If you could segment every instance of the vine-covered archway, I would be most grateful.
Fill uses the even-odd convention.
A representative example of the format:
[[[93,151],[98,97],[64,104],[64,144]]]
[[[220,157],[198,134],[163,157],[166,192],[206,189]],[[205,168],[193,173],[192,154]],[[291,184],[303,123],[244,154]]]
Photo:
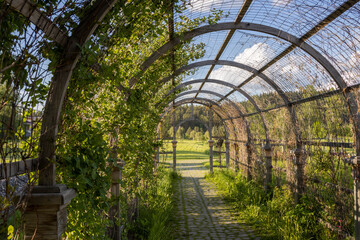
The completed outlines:
[[[319,207],[318,221],[341,236],[350,236],[360,240],[360,167],[358,159],[360,152],[359,84],[360,80],[360,33],[359,26],[360,6],[357,0],[332,1],[274,0],[213,1],[201,0],[155,1],[82,1],[58,0],[33,2],[26,0],[0,0],[0,32],[2,36],[0,44],[0,77],[1,159],[0,174],[3,185],[1,210],[3,222],[8,222],[17,210],[22,213],[27,224],[24,235],[28,238],[35,232],[41,238],[57,239],[64,233],[67,222],[70,232],[80,238],[90,237],[77,231],[82,225],[66,219],[66,208],[71,202],[69,215],[71,219],[82,218],[92,226],[91,238],[99,238],[107,232],[119,238],[120,201],[121,191],[129,193],[124,201],[134,203],[134,215],[142,187],[155,178],[153,156],[158,148],[157,127],[165,115],[171,114],[175,125],[175,107],[196,103],[210,108],[225,126],[229,148],[227,156],[236,170],[241,169],[248,179],[264,185],[270,197],[274,187],[286,186],[292,191],[296,205],[311,197]],[[53,231],[30,224],[39,209],[54,209],[38,217],[46,220],[49,213],[52,217]],[[86,207],[109,213],[111,224],[98,216],[87,214]],[[123,190],[114,179],[119,177],[120,168],[123,170]],[[176,127],[174,124],[174,148],[176,152]],[[113,230],[105,230],[104,225],[113,226]],[[25,182],[19,185],[15,179]],[[210,123],[208,127],[212,142]]]

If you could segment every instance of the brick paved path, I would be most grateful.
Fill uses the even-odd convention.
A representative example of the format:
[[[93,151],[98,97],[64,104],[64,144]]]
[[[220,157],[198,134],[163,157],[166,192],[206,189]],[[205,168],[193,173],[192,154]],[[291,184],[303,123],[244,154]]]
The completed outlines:
[[[206,181],[204,177],[208,170],[201,164],[206,160],[182,160],[177,162],[177,169],[181,171],[182,179],[177,183],[176,202],[176,209],[175,224],[174,228],[175,232],[175,239],[224,239],[228,240],[233,239],[257,239],[249,228],[235,221],[231,214],[230,209],[223,201],[216,192],[215,186]]]

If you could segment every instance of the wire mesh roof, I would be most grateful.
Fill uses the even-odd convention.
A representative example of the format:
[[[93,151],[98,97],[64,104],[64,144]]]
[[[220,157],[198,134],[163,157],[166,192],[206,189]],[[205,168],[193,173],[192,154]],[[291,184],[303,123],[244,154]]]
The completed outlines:
[[[199,59],[192,61],[191,63],[214,60],[206,65],[199,68],[194,74],[184,77],[184,82],[196,79],[203,79],[203,83],[192,84],[188,91],[198,90],[197,94],[193,93],[187,96],[206,98],[217,101],[221,105],[224,99],[228,98],[237,103],[244,106],[244,112],[248,113],[286,106],[287,102],[298,102],[309,97],[320,96],[339,89],[339,84],[334,78],[326,62],[338,71],[345,82],[348,86],[358,84],[360,80],[359,60],[360,56],[358,48],[360,39],[359,20],[360,13],[358,4],[353,1],[333,1],[277,0],[267,1],[263,0],[251,1],[213,1],[199,0],[190,2],[183,14],[192,19],[203,16],[211,16],[211,11],[220,10],[224,14],[218,23],[239,21],[248,23],[259,24],[258,31],[240,30],[223,30],[206,33],[194,38],[192,42],[204,44],[205,54]],[[262,28],[271,27],[286,33],[288,37],[283,39],[276,35],[265,34]],[[305,40],[313,50],[309,51],[301,45],[296,47],[293,42],[287,40],[293,37],[297,41]],[[225,96],[221,98],[210,94],[203,94],[201,91],[214,91]],[[233,62],[228,65],[215,62],[224,60]],[[212,79],[224,81],[225,85],[212,82]],[[253,98],[253,102],[243,95],[241,91]],[[326,58],[322,63],[318,60],[322,58]],[[238,63],[243,67],[233,66]],[[346,4],[354,5],[349,8]],[[176,20],[182,18],[177,15]],[[233,88],[239,88],[240,92]]]
[[[196,99],[208,99],[221,105],[228,99],[242,107],[245,114],[259,113],[270,109],[284,107],[290,102],[296,104],[310,98],[325,96],[328,93],[359,85],[360,81],[360,52],[359,48],[360,34],[359,24],[360,5],[357,1],[333,0],[312,1],[306,0],[247,0],[243,1],[229,0],[191,0],[177,2],[177,7],[182,10],[174,12],[174,34],[186,34],[186,24],[192,21],[200,23],[195,27],[205,29],[194,31],[195,37],[188,38],[190,44],[201,46],[202,54],[197,59],[191,58],[186,64],[196,64],[188,71],[175,78],[184,83],[195,81],[187,86],[185,91],[191,91],[190,95],[183,92],[175,101],[191,98]],[[53,5],[45,4],[36,10],[51,22],[58,35],[60,31],[64,38],[68,37],[80,22],[80,18],[89,6],[89,2],[61,0]],[[45,34],[39,30],[39,25],[44,19],[32,20],[30,11],[30,21],[23,34],[31,35],[38,34],[46,41],[46,35],[52,36],[57,42],[64,43],[62,39],[50,34],[53,30],[44,30]],[[159,40],[149,45],[148,49],[144,48],[143,57],[147,57],[165,42]],[[18,40],[19,48],[13,52],[20,55],[33,37],[28,35],[26,44]],[[43,79],[44,83],[50,79],[52,73],[48,71]],[[46,69],[48,62],[45,58],[42,64],[35,65]],[[230,25],[220,25],[226,23],[238,24],[235,28]],[[8,1],[13,7],[16,2]],[[175,70],[186,66],[176,66]],[[22,11],[20,4],[17,10]]]

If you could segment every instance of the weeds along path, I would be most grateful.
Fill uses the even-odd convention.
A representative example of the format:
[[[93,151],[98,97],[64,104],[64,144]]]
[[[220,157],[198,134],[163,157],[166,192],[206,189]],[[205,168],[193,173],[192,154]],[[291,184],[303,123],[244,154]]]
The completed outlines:
[[[248,227],[239,223],[232,217],[230,208],[226,205],[222,199],[217,193],[215,186],[207,182],[204,177],[208,170],[201,164],[206,160],[202,159],[196,159],[192,160],[177,160],[177,168],[181,171],[182,179],[177,183],[176,192],[176,200],[175,231],[175,239],[250,239],[258,239]]]

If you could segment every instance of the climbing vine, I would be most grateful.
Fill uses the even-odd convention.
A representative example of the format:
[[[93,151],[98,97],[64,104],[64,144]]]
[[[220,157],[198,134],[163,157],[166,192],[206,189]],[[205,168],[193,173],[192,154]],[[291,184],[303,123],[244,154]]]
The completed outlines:
[[[149,183],[155,181],[154,166],[154,148],[158,146],[156,128],[163,110],[171,96],[163,97],[169,91],[170,86],[158,84],[160,79],[171,74],[171,70],[168,57],[161,58],[138,80],[141,84],[131,87],[129,83],[132,77],[138,74],[141,64],[154,50],[167,41],[167,16],[169,12],[168,5],[161,1],[152,1],[151,3],[139,2],[116,5],[107,18],[113,24],[101,26],[82,50],[82,57],[75,70],[67,92],[61,122],[57,152],[58,159],[59,181],[76,190],[77,196],[70,205],[68,211],[68,225],[67,236],[71,239],[93,239],[106,238],[106,227],[112,224],[107,218],[110,206],[117,201],[109,192],[111,180],[111,170],[119,159],[125,162],[121,184],[123,195],[120,199],[123,203],[123,214],[124,234],[131,226],[131,221],[136,218],[139,197]],[[176,49],[175,64],[179,66],[202,56],[204,52],[202,44],[193,44],[185,43]],[[218,19],[220,14],[194,21],[193,25],[212,19]]]

